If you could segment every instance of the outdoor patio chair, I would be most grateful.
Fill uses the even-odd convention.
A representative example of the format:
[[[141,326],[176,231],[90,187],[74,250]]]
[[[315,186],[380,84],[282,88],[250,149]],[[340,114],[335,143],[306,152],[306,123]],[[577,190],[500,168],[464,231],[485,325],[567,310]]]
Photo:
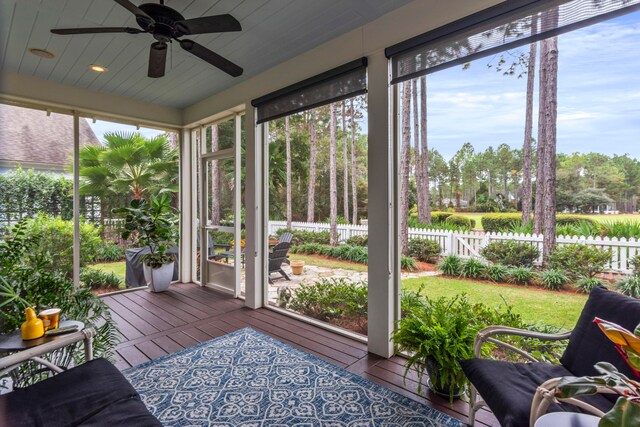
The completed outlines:
[[[287,258],[288,252],[291,246],[290,242],[280,242],[274,246],[272,250],[269,254],[269,259],[268,272],[269,276],[268,280],[271,285],[273,282],[271,277],[271,273],[279,273],[285,279],[289,281],[290,279],[288,275],[282,270],[282,265]]]
[[[470,404],[470,424],[474,425],[475,413],[486,403],[503,427],[533,426],[536,420],[546,412],[589,412],[599,416],[611,409],[618,396],[609,394],[598,394],[580,398],[580,403],[573,398],[558,402],[550,392],[562,376],[582,376],[599,375],[593,366],[598,362],[608,362],[630,378],[636,377],[606,336],[593,321],[596,317],[616,323],[632,331],[640,321],[640,300],[625,296],[602,287],[597,287],[592,290],[573,331],[561,334],[546,334],[502,326],[489,326],[478,333],[474,345],[474,359],[464,360],[460,362],[465,373],[472,384]],[[526,352],[496,339],[495,335],[509,335],[536,338],[542,340],[569,340],[559,365],[542,363]],[[481,348],[486,341],[516,352],[532,363],[513,363],[481,358]],[[483,400],[477,400],[478,392]]]
[[[282,234],[279,239],[279,243],[284,243],[282,242],[290,243],[292,243],[291,242],[293,238],[293,234],[289,232],[286,232]]]

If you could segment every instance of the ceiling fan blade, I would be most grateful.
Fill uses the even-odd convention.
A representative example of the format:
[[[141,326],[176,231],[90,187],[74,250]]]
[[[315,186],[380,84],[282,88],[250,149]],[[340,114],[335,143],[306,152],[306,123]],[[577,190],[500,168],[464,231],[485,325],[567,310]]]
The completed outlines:
[[[128,10],[136,16],[142,18],[147,19],[151,22],[156,22],[149,15],[128,0],[113,0],[117,3]]]
[[[176,22],[177,29],[186,35],[226,32],[242,31],[240,22],[232,16],[228,14],[222,14],[224,15],[219,15],[195,18]]]
[[[108,33],[125,33],[134,34],[143,33],[144,31],[135,28],[127,27],[97,27],[93,28],[79,28],[57,29],[51,29],[52,34],[63,35],[87,34]]]
[[[151,45],[149,58],[148,71],[148,77],[155,78],[161,77],[165,75],[165,69],[167,50],[167,44],[163,42],[156,42]]]
[[[180,40],[180,46],[185,50],[193,54],[230,75],[236,77],[242,75],[243,69],[237,65],[197,43],[191,40]]]

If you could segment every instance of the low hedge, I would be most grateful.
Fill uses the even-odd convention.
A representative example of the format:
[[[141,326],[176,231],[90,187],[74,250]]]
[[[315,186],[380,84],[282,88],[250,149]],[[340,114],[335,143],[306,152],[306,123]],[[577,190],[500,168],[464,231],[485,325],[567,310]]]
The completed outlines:
[[[511,230],[514,227],[521,225],[522,221],[522,215],[519,213],[495,213],[491,214],[482,215],[482,223],[485,232],[502,232]]]
[[[432,212],[431,215],[431,220],[433,224],[440,224],[445,222],[447,218],[455,214],[451,212]]]
[[[294,254],[306,254],[311,255],[316,254],[326,256],[337,259],[352,262],[363,264],[368,264],[368,247],[343,244],[344,245],[333,246],[314,243],[309,244],[297,245],[291,247],[290,252]],[[416,269],[416,263],[414,258],[403,256],[401,258],[401,269],[412,271]]]
[[[279,237],[286,232],[293,234],[294,242],[298,244],[307,244],[311,243],[326,244],[328,245],[330,241],[330,231],[322,231],[318,232],[295,230],[290,230],[286,229],[280,229],[276,232],[276,236]]]
[[[444,223],[462,227],[470,229],[475,228],[476,224],[475,220],[465,216],[461,215],[454,214],[447,217]]]
[[[578,225],[582,223],[586,223],[592,226],[597,226],[597,222],[590,218],[578,215],[564,214],[557,214],[556,217],[556,224],[560,226],[565,225]]]

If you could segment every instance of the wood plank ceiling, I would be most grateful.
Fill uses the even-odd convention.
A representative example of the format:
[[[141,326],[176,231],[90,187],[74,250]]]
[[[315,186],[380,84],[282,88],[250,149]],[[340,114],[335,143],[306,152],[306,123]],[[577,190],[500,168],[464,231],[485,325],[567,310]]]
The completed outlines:
[[[128,26],[138,28],[133,15],[111,0],[0,0],[0,69],[4,72],[12,72],[88,89],[124,96],[165,106],[182,108],[221,91],[337,36],[373,20],[411,0],[167,0],[166,5],[179,11],[186,18],[229,13],[241,22],[244,31],[235,33],[190,36],[194,40],[231,60],[245,69],[244,75],[235,79],[182,50],[174,43],[168,54],[166,76],[159,79],[147,78],[147,64],[149,47],[153,39],[149,34],[111,34],[60,36],[50,34],[50,28],[109,26]],[[55,54],[54,59],[42,59],[28,52],[29,48],[45,49]],[[87,69],[91,63],[106,66],[109,71],[101,74]],[[137,5],[141,0],[131,0]]]

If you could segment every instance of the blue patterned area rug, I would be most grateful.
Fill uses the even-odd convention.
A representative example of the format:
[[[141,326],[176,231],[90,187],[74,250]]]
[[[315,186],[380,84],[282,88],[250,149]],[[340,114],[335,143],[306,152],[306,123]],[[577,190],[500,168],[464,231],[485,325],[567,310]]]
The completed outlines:
[[[302,426],[317,427],[364,427],[373,426],[396,427],[462,427],[463,423],[447,415],[405,397],[307,353],[295,349],[248,327],[230,334],[197,345],[129,369],[123,372],[141,396],[149,410],[166,426],[267,427]]]

